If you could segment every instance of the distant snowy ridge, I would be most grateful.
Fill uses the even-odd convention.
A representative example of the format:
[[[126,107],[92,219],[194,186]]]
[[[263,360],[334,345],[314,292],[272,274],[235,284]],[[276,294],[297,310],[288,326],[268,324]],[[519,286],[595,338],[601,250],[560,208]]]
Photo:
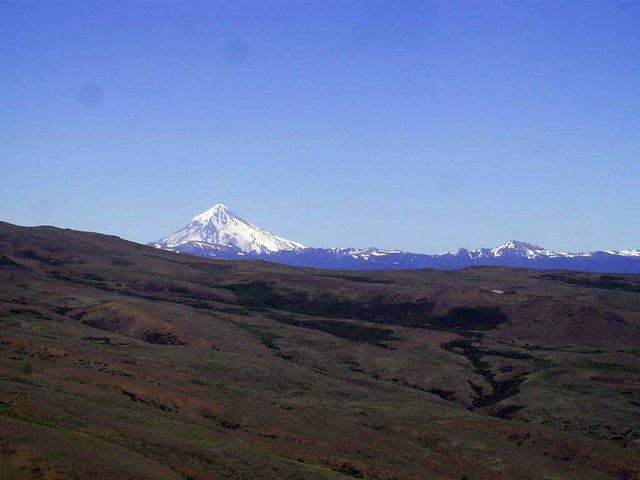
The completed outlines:
[[[244,252],[260,254],[305,248],[302,244],[277,236],[250,223],[240,218],[234,214],[222,204],[217,204],[209,209],[194,217],[186,226],[174,233],[155,242],[157,245],[171,249],[190,242],[198,242],[210,245],[222,245],[235,247]]]
[[[472,259],[509,257],[518,257],[531,259],[542,258],[559,258],[590,257],[597,253],[602,253],[612,255],[631,257],[640,257],[640,250],[628,250],[616,251],[610,250],[602,252],[595,251],[587,252],[576,252],[578,253],[553,251],[528,243],[515,240],[511,240],[503,244],[493,248],[486,248],[470,250],[462,248],[453,252],[446,252],[441,256],[467,256]]]
[[[605,253],[630,257],[640,257],[640,250],[625,250],[617,251],[609,250],[605,252]]]

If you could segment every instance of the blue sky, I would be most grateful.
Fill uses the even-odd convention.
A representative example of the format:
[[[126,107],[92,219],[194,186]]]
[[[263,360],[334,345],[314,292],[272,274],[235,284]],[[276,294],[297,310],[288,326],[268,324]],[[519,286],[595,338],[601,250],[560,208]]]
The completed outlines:
[[[560,250],[640,248],[640,1],[503,1],[499,2],[307,1],[160,2],[148,1],[6,1],[0,2],[0,154],[0,220],[25,225],[47,224],[112,234],[144,243],[179,229],[191,217],[216,203],[223,203],[240,216],[272,232],[312,246],[374,246],[432,253],[463,247],[492,246],[513,238]]]

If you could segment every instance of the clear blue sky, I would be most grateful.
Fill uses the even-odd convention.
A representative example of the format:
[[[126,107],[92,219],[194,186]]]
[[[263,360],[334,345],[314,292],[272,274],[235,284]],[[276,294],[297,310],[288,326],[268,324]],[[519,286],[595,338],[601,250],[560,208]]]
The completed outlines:
[[[191,217],[218,202],[271,232],[314,246],[375,246],[431,253],[463,247],[492,246],[513,238],[560,250],[640,248],[640,1],[587,1],[414,2],[392,1],[174,1],[4,1],[0,1],[0,219],[23,225],[47,224],[113,234],[144,243],[179,229]]]

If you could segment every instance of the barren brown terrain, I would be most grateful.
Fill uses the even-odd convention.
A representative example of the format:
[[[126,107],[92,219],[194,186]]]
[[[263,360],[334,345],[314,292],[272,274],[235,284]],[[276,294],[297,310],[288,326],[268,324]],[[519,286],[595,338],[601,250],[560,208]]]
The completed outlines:
[[[561,479],[640,480],[640,276],[481,267],[449,272],[435,270],[348,272],[294,268],[264,262],[214,261],[157,250],[109,236],[47,227],[25,228],[0,222],[0,478],[5,479],[446,479]]]

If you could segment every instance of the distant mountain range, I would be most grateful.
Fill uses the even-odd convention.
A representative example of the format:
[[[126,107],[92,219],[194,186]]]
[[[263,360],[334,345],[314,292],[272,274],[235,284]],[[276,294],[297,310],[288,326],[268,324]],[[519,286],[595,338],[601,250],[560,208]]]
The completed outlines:
[[[604,251],[573,253],[552,251],[529,243],[512,240],[493,248],[465,249],[435,255],[412,253],[398,250],[342,248],[314,248],[277,236],[246,221],[237,216],[221,203],[194,217],[181,230],[150,244],[156,248],[203,257],[226,259],[245,259],[262,260],[295,266],[349,270],[369,270],[433,268],[451,270],[477,265],[519,267],[539,269],[562,269],[608,273],[640,273],[640,250]]]

